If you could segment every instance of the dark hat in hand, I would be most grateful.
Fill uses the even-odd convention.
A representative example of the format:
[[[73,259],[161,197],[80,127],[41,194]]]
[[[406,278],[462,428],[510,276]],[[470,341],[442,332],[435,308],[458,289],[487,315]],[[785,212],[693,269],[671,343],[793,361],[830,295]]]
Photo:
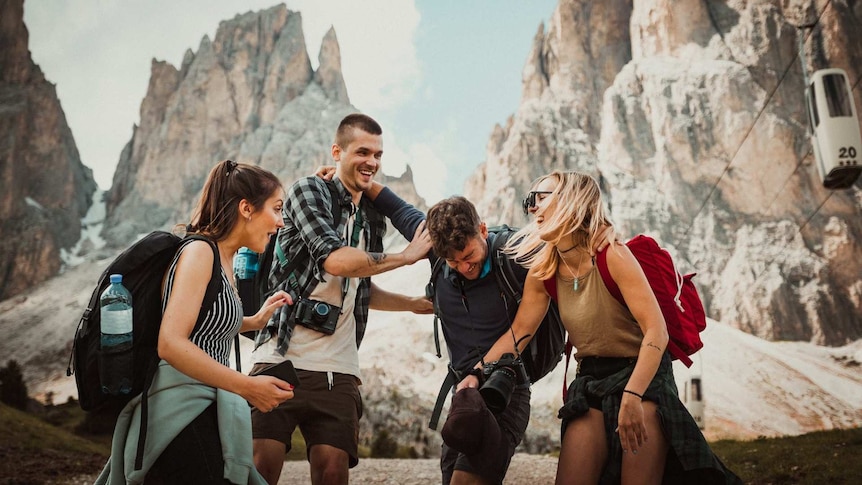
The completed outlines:
[[[449,447],[473,458],[481,458],[481,454],[496,454],[501,442],[501,430],[493,414],[487,407],[478,390],[474,388],[465,388],[455,393],[452,400],[449,413],[441,432],[442,439]]]

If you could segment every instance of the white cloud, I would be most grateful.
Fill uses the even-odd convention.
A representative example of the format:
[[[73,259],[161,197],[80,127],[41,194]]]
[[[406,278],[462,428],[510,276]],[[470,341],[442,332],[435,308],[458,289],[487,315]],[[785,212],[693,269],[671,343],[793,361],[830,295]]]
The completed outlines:
[[[408,163],[412,169],[414,182],[418,194],[424,198],[427,203],[431,205],[446,197],[463,193],[462,182],[456,185],[452,183],[453,170],[461,169],[469,172],[461,161],[468,160],[467,151],[458,119],[449,114],[435,126],[433,131],[410,132],[400,131],[399,125],[386,116],[379,119],[384,131],[384,147],[383,170],[387,175],[400,176]]]
[[[418,194],[430,205],[451,194],[445,191],[447,172],[447,167],[433,147],[425,143],[417,143],[404,147],[400,146],[396,136],[384,126],[384,145],[383,172],[391,176],[401,176],[409,163],[413,173],[413,180]]]
[[[409,155],[410,165],[413,171],[414,181],[416,181],[417,191],[426,201],[430,206],[445,197],[452,195],[456,192],[460,192],[460,188],[455,192],[446,187],[447,169],[445,162],[439,158],[438,154],[431,145],[423,143],[419,143],[409,146]]]

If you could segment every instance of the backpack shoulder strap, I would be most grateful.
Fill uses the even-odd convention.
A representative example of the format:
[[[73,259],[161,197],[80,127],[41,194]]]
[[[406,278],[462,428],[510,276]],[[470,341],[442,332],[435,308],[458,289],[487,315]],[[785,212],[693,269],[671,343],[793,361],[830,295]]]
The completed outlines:
[[[607,255],[608,247],[596,253],[596,265],[598,270],[605,285],[612,296],[625,306],[626,306],[624,299],[617,284],[613,279],[609,271],[607,264]]]
[[[330,198],[332,206],[332,212],[334,227],[337,228],[341,222],[342,214],[342,202],[336,185],[334,180],[327,180],[325,182],[330,194]]]
[[[436,296],[436,281],[441,272],[446,265],[443,258],[438,258],[434,263],[432,267],[431,276],[425,290],[427,298],[431,299],[433,306],[434,318],[433,322],[435,347],[437,357],[442,358],[439,334],[439,324],[441,316],[440,315],[441,313]]]
[[[496,233],[491,244],[491,252],[492,264],[496,267],[495,276],[499,287],[511,298],[519,305],[521,301],[523,290],[523,282],[519,280],[515,273],[513,260],[503,252],[503,248],[511,236],[516,230],[506,225],[501,225],[489,229],[489,232]]]
[[[213,251],[214,256],[212,272],[202,304],[202,308],[208,304],[212,304],[215,300],[218,293],[221,280],[220,277],[220,255],[216,243],[205,236],[197,234],[190,234],[184,239],[199,240],[204,241],[208,243]]]
[[[556,302],[558,298],[557,291],[556,277],[555,275],[550,278],[542,281],[546,291],[552,300]]]

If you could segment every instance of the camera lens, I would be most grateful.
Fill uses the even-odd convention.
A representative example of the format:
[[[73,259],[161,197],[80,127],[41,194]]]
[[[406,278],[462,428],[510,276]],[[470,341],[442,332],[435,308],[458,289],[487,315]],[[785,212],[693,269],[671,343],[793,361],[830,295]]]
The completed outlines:
[[[480,394],[484,400],[488,408],[492,413],[497,414],[505,410],[509,403],[516,383],[516,373],[511,367],[499,367],[493,371],[480,389]]]
[[[312,318],[317,322],[325,322],[330,312],[330,306],[326,303],[321,302],[317,302],[312,309]]]

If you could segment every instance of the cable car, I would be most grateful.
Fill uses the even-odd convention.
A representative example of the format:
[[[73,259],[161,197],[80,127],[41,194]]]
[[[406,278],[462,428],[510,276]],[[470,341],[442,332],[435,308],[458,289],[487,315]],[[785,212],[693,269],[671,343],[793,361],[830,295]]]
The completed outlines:
[[[704,404],[702,389],[701,377],[697,375],[692,375],[686,379],[683,396],[683,402],[685,406],[694,419],[700,429],[705,429],[704,412]]]
[[[806,91],[807,108],[809,119],[809,128],[818,171],[824,187],[828,189],[843,189],[851,187],[862,172],[862,140],[853,96],[847,76],[844,70],[836,68],[817,70],[812,76]]]

